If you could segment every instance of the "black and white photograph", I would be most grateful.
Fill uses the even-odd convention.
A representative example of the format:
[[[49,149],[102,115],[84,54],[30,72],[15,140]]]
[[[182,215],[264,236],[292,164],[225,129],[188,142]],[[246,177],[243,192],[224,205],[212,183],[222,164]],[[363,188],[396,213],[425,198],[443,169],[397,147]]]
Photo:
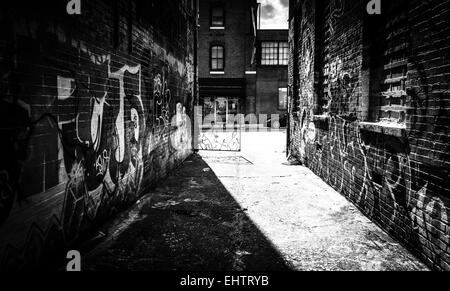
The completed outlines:
[[[450,272],[450,0],[55,0],[25,1],[3,0],[0,7],[0,278],[11,272],[126,272],[165,273],[172,286],[190,288],[274,287],[282,273],[327,272]]]

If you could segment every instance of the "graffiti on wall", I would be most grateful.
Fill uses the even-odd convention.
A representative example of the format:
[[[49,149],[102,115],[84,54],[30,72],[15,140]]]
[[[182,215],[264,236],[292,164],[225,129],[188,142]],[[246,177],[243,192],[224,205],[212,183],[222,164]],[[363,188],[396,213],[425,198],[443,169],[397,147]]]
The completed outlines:
[[[407,225],[407,233],[404,235],[424,248],[430,251],[433,260],[439,263],[445,260],[446,252],[448,254],[450,229],[449,222],[449,204],[440,196],[441,190],[435,186],[445,180],[445,173],[428,168],[421,164],[412,161],[407,141],[402,138],[382,136],[376,133],[365,132],[361,130],[357,121],[351,121],[335,116],[330,117],[327,131],[319,130],[320,134],[315,133],[316,139],[309,138],[313,129],[308,130],[309,121],[306,116],[300,136],[302,142],[304,155],[308,157],[308,166],[334,188],[356,204],[368,215],[373,219],[381,223],[388,229],[394,229],[398,224]]]
[[[342,0],[330,1],[330,12],[325,15],[330,34],[326,34],[331,45],[324,66],[324,83],[318,86],[323,97],[322,111],[323,115],[315,117],[307,91],[316,92],[313,84],[310,80],[310,71],[300,69],[300,92],[294,95],[300,98],[300,117],[298,121],[292,122],[291,149],[302,161],[329,184],[356,204],[367,214],[393,234],[416,249],[439,267],[448,269],[449,260],[450,232],[449,220],[450,202],[447,193],[450,188],[448,163],[450,147],[446,109],[448,92],[437,88],[428,83],[434,76],[430,72],[424,44],[430,41],[421,29],[411,26],[408,36],[411,49],[408,59],[412,65],[407,77],[412,83],[407,93],[411,98],[407,136],[393,136],[377,133],[362,129],[356,113],[362,104],[361,100],[363,85],[360,78],[363,65],[359,59],[346,54],[347,49],[356,47],[351,42],[358,38],[348,38],[349,31],[345,31],[336,38],[336,24],[345,12],[344,5],[351,4]],[[309,35],[301,34],[299,41],[303,44],[300,53],[303,64],[307,63]],[[442,30],[442,22],[433,21],[429,23],[430,31]],[[346,18],[339,27],[352,28],[351,20]],[[313,21],[303,14],[303,28]],[[429,4],[424,4],[423,9],[433,9]]]
[[[59,61],[45,60],[58,71],[56,75],[41,73],[48,89],[46,106],[35,106],[32,100],[14,101],[7,96],[22,95],[17,90],[26,86],[11,87],[16,83],[13,74],[5,75],[2,84],[1,110],[7,110],[3,116],[9,117],[16,112],[10,132],[1,134],[6,138],[5,150],[11,155],[2,155],[2,165],[12,165],[0,171],[0,235],[3,239],[0,243],[0,267],[15,267],[30,266],[57,250],[56,246],[60,247],[77,241],[81,233],[91,227],[95,222],[105,218],[136,200],[142,189],[144,170],[153,180],[161,162],[154,160],[168,150],[172,155],[171,160],[165,159],[161,163],[171,164],[184,157],[190,147],[190,120],[182,101],[186,100],[178,93],[176,106],[172,106],[172,97],[167,80],[170,72],[167,68],[147,79],[154,81],[144,98],[144,81],[143,70],[140,64],[122,64],[109,55],[97,54],[87,48],[81,49],[79,45],[71,47],[79,52],[80,58],[73,67],[60,65]],[[157,132],[160,127],[173,130],[167,131],[169,139],[161,140]],[[28,206],[41,201],[47,201],[38,214],[34,213],[36,209]],[[7,241],[6,236],[15,233],[17,240]],[[23,215],[38,219],[23,221]],[[16,163],[7,163],[7,159]],[[25,184],[24,179],[31,179]],[[154,106],[148,106],[153,101]]]
[[[313,31],[305,21],[302,25],[303,29],[302,33],[302,37],[303,41],[301,49],[302,53],[300,58],[302,71],[304,78],[300,80],[300,84],[299,89],[301,97],[300,99],[303,103],[307,102],[307,104],[303,104],[303,106],[312,106],[314,103],[314,71],[313,67],[314,63],[314,39]]]
[[[162,72],[156,75],[153,81],[153,91],[155,102],[155,110],[156,126],[166,128],[170,125],[170,105],[172,97],[171,92],[169,88],[167,79],[169,74],[169,68],[166,66],[164,66]]]
[[[324,65],[324,71],[328,78],[326,83],[325,92],[323,99],[323,106],[322,108],[324,112],[334,112],[339,114],[351,112],[356,110],[358,102],[358,89],[359,73],[352,70],[345,70],[343,61],[340,57],[336,57],[333,61]]]
[[[11,4],[0,10],[1,35],[0,58],[0,137],[0,269],[16,270],[31,267],[41,267],[43,263],[52,261],[52,253],[64,259],[60,251],[78,240],[81,235],[136,200],[139,194],[153,186],[190,153],[191,135],[189,115],[192,109],[195,78],[193,52],[194,29],[187,17],[192,11],[185,2],[169,1],[144,15],[138,11],[142,3],[133,3],[133,23],[131,31],[119,26],[118,48],[112,49],[111,37],[103,31],[114,28],[112,23],[104,23],[104,17],[112,14],[114,7],[101,1],[92,1],[85,7],[90,17],[66,19],[53,15],[52,5],[40,4],[25,12],[19,5]],[[160,25],[149,32],[149,14],[164,21],[165,25]],[[122,41],[126,39],[122,33],[134,34],[128,40],[130,50],[126,51]],[[164,13],[153,13],[162,9]]]
[[[63,136],[59,151],[62,155],[68,179],[62,220],[66,236],[69,241],[77,238],[83,219],[95,220],[101,205],[115,200],[115,203],[129,202],[137,198],[143,177],[143,154],[146,127],[144,105],[142,99],[142,79],[140,66],[123,66],[117,70],[111,69],[111,55],[100,57],[104,62],[99,65],[105,72],[97,77],[92,73],[84,90],[79,80],[58,76],[58,107],[67,107],[75,102],[86,102],[80,106],[88,106],[89,110],[88,116],[83,116],[84,112],[74,112],[58,116],[59,126]],[[79,207],[85,211],[79,212]],[[66,145],[67,140],[72,142]],[[83,99],[77,101],[71,99]],[[84,212],[84,216],[79,215]]]
[[[181,104],[182,103],[177,103],[176,108],[176,113],[172,120],[172,125],[175,129],[175,131],[171,137],[171,145],[174,150],[183,152],[189,149],[191,145],[191,139],[190,135],[191,129],[191,124],[190,119],[186,111],[186,107]]]
[[[199,138],[198,146],[199,150],[218,151],[241,151],[240,134],[240,130],[225,131],[221,130],[212,129],[208,131],[202,132]]]
[[[335,25],[338,20],[338,19],[342,17],[344,13],[344,0],[330,0],[330,14],[328,18],[327,19],[327,27],[331,36],[335,35]]]

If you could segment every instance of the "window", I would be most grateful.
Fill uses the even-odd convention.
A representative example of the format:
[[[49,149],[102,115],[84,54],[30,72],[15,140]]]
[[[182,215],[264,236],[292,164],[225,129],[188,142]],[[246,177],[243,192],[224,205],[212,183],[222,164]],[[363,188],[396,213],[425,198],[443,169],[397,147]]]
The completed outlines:
[[[261,64],[264,65],[278,65],[278,43],[274,42],[263,42],[262,45],[262,55]]]
[[[383,57],[383,63],[380,88],[382,93],[379,96],[379,104],[378,121],[394,123],[405,123],[406,115],[406,103],[407,57],[408,46],[407,29],[407,15],[403,10],[399,13],[394,13],[385,24],[385,45]]]
[[[212,46],[211,49],[211,70],[214,71],[223,71],[224,69],[224,47],[222,46]]]
[[[289,59],[289,47],[288,42],[280,42],[279,45],[279,64],[282,65],[288,65]]]
[[[225,26],[224,15],[224,8],[220,6],[216,6],[211,9],[211,27],[223,27]]]
[[[287,88],[279,88],[278,100],[278,104],[279,110],[287,110],[288,94],[288,92]]]
[[[261,65],[288,65],[289,57],[289,47],[288,42],[262,42],[261,47],[262,47],[261,56]]]

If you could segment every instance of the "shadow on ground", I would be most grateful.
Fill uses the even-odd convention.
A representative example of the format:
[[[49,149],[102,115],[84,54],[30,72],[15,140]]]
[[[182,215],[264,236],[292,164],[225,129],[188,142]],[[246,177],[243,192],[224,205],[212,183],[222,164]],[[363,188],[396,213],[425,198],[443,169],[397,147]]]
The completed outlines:
[[[126,270],[133,271],[287,271],[292,269],[273,245],[251,220],[222,184],[208,165],[197,155],[193,155],[151,194],[143,197],[137,205],[103,230],[107,234],[101,241],[83,260],[83,270],[94,271]]]

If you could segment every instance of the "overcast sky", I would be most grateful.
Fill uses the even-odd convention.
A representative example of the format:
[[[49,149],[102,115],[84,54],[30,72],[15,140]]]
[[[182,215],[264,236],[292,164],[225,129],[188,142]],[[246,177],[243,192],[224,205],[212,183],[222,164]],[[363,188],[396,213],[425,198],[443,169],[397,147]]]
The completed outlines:
[[[258,0],[262,4],[261,15],[261,29],[288,29],[288,12],[289,0]]]

